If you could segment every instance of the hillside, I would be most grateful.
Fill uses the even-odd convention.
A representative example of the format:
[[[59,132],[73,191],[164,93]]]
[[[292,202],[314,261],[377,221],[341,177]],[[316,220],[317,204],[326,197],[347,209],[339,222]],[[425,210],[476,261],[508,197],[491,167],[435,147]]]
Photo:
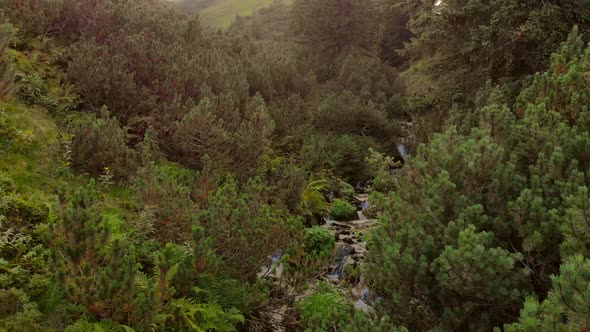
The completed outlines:
[[[291,4],[292,0],[180,0],[178,1],[172,1],[172,3],[187,12],[194,12],[199,13],[205,24],[216,27],[227,27],[233,22],[236,16],[247,16],[252,15],[255,11],[268,6],[276,1],[280,1]]]
[[[160,0],[0,0],[0,332],[267,332],[537,331],[542,332],[590,331],[590,35],[590,7],[577,0],[545,0],[434,1],[296,0],[292,2],[203,0],[179,3],[185,11],[200,10],[206,19],[183,13]],[[234,14],[248,15],[229,24]]]

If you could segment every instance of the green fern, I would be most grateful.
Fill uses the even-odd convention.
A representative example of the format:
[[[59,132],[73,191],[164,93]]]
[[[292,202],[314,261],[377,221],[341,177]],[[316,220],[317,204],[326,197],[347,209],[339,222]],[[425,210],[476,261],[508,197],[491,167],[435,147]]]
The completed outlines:
[[[210,275],[200,275],[199,280],[199,287],[193,287],[193,292],[196,296],[195,297],[199,302],[210,303],[215,303],[220,305],[224,308],[236,308],[245,313],[249,312],[258,300],[253,294],[257,294],[255,290],[252,290],[252,286],[246,283],[242,283],[235,279],[222,278]]]
[[[114,322],[109,320],[105,320],[98,322],[90,322],[83,320],[79,320],[74,324],[66,328],[64,332],[134,332],[135,330],[130,327],[118,324]]]
[[[313,181],[308,183],[301,196],[300,209],[303,214],[309,217],[314,217],[312,216],[318,215],[323,217],[328,215],[330,208],[329,204],[326,200],[323,193],[328,183],[328,181],[324,179]]]
[[[220,305],[213,303],[197,303],[191,299],[182,298],[171,301],[168,306],[170,314],[159,317],[158,322],[165,321],[167,326],[173,330],[191,331],[200,332],[216,331],[221,332],[232,332],[237,331],[236,326],[238,324],[244,322],[244,317],[237,309],[233,308],[226,311]]]

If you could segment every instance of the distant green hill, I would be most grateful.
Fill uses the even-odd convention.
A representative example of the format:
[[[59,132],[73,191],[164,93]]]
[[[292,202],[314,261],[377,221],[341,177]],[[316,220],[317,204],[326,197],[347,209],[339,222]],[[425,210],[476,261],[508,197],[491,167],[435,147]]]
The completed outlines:
[[[282,1],[280,0],[186,0],[182,1],[171,1],[184,10],[190,12],[196,12],[200,13],[204,23],[217,27],[225,27],[229,26],[236,16],[247,16],[251,15],[257,10],[270,5],[275,1]],[[286,3],[289,3],[293,0],[282,0]]]

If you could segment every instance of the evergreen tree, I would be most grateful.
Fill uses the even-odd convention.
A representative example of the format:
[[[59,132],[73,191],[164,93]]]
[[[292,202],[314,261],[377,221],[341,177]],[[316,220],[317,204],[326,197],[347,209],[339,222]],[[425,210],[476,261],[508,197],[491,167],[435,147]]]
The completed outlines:
[[[105,106],[101,112],[100,117],[91,117],[70,125],[71,130],[74,134],[72,142],[72,159],[73,167],[86,172],[94,176],[105,175],[105,173],[109,173],[121,180],[127,178],[135,171],[137,164],[137,156],[136,151],[127,146],[127,136],[125,131],[120,125],[117,119],[110,116],[108,111]]]
[[[551,317],[560,317],[559,306],[569,302],[577,308],[571,313],[578,321],[585,308],[575,303],[584,296],[584,274],[576,276],[585,263],[579,259],[562,265],[569,255],[586,254],[587,240],[584,218],[587,208],[587,173],[590,168],[588,154],[590,147],[586,90],[578,88],[587,84],[588,48],[584,49],[581,37],[574,30],[569,39],[553,57],[549,70],[536,76],[533,83],[521,93],[512,109],[501,103],[512,98],[500,97],[497,91],[488,97],[487,105],[462,118],[462,126],[450,125],[442,133],[433,137],[430,143],[419,148],[417,157],[408,162],[406,175],[397,180],[396,187],[402,189],[390,195],[381,218],[382,224],[373,236],[367,260],[367,276],[387,300],[383,302],[387,314],[398,315],[401,322],[411,328],[426,329],[441,327],[447,330],[466,329],[488,330],[517,315],[520,300],[533,292],[543,299],[548,293],[560,301],[542,305]],[[525,316],[538,309],[528,299]],[[562,279],[552,277],[561,271]],[[496,302],[487,307],[488,301]]]
[[[590,327],[589,307],[590,299],[590,276],[589,272],[590,266],[590,261],[581,255],[575,255],[567,258],[563,263],[560,270],[560,274],[552,278],[553,282],[553,288],[546,299],[540,303],[536,298],[531,297],[526,300],[517,323],[506,325],[504,330],[509,332],[534,331],[584,331]]]
[[[232,179],[228,179],[208,198],[207,207],[199,216],[199,224],[213,240],[213,245],[217,252],[222,258],[224,263],[221,267],[242,280],[254,280],[261,267],[265,264],[269,256],[279,251],[287,252],[293,245],[294,237],[298,233],[300,225],[300,219],[290,216],[280,208],[267,205],[255,199],[252,194],[239,192],[237,182]]]
[[[241,105],[234,94],[227,94],[204,99],[178,123],[174,138],[183,161],[187,164],[199,169],[205,167],[204,160],[210,162],[219,169],[231,172],[243,180],[254,174],[262,164],[263,157],[270,145],[270,136],[274,128],[274,124],[270,118],[264,101],[259,95],[250,99],[245,105]]]
[[[96,208],[97,196],[93,181],[90,184],[79,189],[74,193],[68,196],[60,194],[60,208],[59,213],[60,221],[54,226],[54,254],[57,265],[57,275],[69,298],[76,303],[83,305],[88,312],[98,319],[110,319],[124,323],[129,323],[133,312],[134,279],[137,268],[129,252],[122,247],[120,241],[116,241],[110,247],[110,231]]]

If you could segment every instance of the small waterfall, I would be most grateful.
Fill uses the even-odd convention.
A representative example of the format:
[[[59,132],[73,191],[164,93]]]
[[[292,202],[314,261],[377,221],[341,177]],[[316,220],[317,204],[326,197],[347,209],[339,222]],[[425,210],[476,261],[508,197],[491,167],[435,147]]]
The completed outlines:
[[[357,211],[357,215],[358,221],[368,221],[368,220],[364,214],[363,215],[362,209],[361,211]]]
[[[397,149],[401,157],[405,159],[407,152],[406,147],[402,144],[398,144],[397,147]]]
[[[326,225],[326,226],[330,226],[334,224],[336,221],[331,217],[326,217],[325,219],[324,217],[324,221]]]
[[[361,209],[364,210],[368,209],[370,206],[370,204],[368,200],[364,201],[362,201],[361,204]]]
[[[355,251],[350,245],[343,243],[339,243],[341,244],[337,244],[335,257],[334,264],[330,268],[328,278],[333,281],[337,282],[340,280],[345,264],[347,261]]]

